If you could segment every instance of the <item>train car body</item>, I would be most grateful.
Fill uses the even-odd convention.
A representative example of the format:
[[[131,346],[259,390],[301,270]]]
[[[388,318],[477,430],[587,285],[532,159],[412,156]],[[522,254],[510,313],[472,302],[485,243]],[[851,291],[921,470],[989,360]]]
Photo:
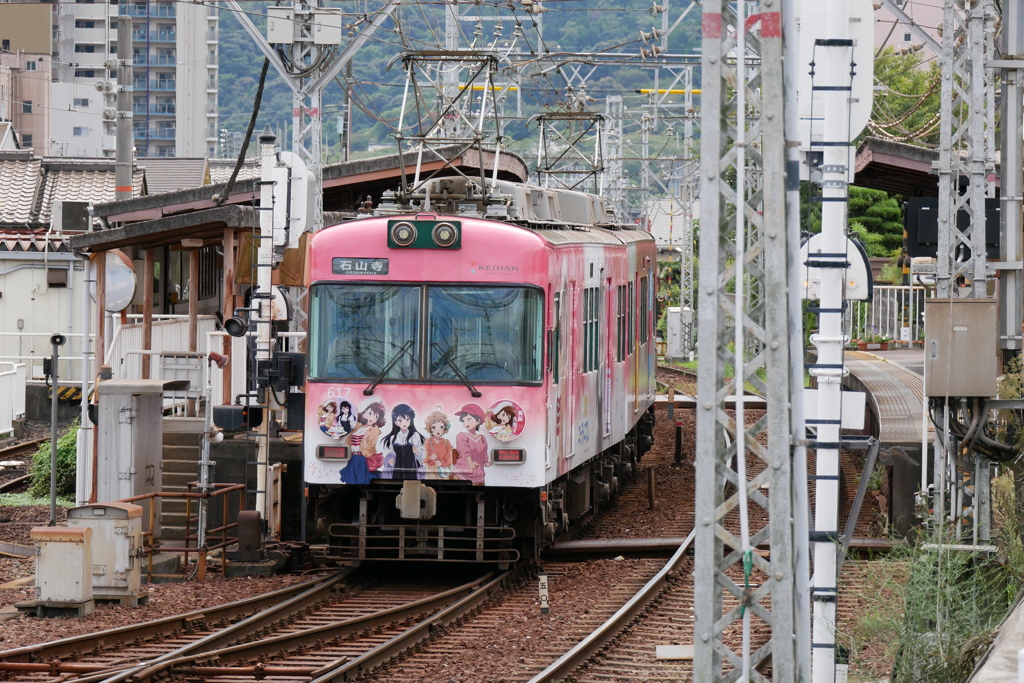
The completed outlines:
[[[655,355],[653,338],[656,252],[653,239],[644,231],[569,224],[532,224],[528,221],[493,220],[463,203],[460,213],[369,216],[327,228],[313,235],[308,244],[309,325],[303,476],[314,492],[319,530],[328,536],[328,555],[341,562],[410,559],[508,563],[523,555],[535,555],[541,545],[597,509],[652,442]],[[577,202],[592,202],[588,195],[571,193]]]

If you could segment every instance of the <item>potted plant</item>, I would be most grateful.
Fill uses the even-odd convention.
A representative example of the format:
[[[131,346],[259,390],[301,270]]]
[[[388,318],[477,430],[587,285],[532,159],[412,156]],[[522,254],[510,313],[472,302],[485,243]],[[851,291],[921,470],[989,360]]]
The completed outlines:
[[[862,341],[865,346],[860,350],[878,350],[883,351],[888,350],[891,339],[886,335],[873,334]]]

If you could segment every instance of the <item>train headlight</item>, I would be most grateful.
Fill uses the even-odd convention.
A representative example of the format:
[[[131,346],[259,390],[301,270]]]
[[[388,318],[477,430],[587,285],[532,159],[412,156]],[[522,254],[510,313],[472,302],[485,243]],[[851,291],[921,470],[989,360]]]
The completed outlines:
[[[395,222],[391,227],[391,237],[396,246],[403,247],[407,247],[413,244],[416,240],[418,232],[416,226],[409,222],[405,221]]]
[[[453,224],[446,222],[441,222],[434,226],[432,233],[433,241],[437,246],[445,248],[451,247],[457,240],[458,236],[458,232]]]
[[[388,248],[439,249],[452,249],[456,250],[461,248],[461,221],[455,220],[438,220],[433,214],[420,215],[413,218],[388,220]]]

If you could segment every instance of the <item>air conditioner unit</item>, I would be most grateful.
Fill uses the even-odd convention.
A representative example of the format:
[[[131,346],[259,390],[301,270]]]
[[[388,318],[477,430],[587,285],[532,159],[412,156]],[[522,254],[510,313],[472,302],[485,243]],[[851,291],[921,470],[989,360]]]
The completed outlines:
[[[65,231],[85,231],[89,229],[88,202],[61,200],[53,201],[52,212],[52,226],[55,233],[59,234]]]

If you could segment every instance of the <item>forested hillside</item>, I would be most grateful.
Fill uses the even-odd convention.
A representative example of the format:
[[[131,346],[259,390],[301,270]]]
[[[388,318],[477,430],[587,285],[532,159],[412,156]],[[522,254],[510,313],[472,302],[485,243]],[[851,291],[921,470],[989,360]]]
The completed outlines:
[[[542,74],[534,60],[542,54],[571,55],[607,52],[636,55],[645,45],[639,32],[662,26],[662,16],[653,12],[651,0],[583,0],[571,3],[552,0],[543,16],[543,39],[537,29],[537,16],[524,12],[519,3],[498,6],[474,5],[478,14],[495,16],[500,10],[502,21],[462,22],[463,49],[475,39],[480,44],[506,49],[513,41],[515,49],[505,64],[508,73],[522,73],[521,114],[517,116],[515,98],[510,98],[503,113],[506,133],[514,149],[531,157],[535,152],[536,127],[528,124],[529,117],[565,101],[568,66]],[[391,145],[405,83],[400,61],[386,71],[387,64],[404,50],[443,48],[444,6],[441,2],[403,5],[358,53],[351,68],[354,98],[353,153],[364,151],[371,145]],[[262,55],[230,11],[222,9],[220,37],[220,128],[236,143],[248,124],[263,61]],[[647,100],[633,90],[655,85],[653,71],[638,61],[635,67],[601,67],[588,78],[587,94],[595,99],[589,104],[594,111],[604,111],[607,95],[623,95],[627,108],[638,108]],[[257,130],[269,123],[279,136],[290,136],[292,97],[282,78],[271,67],[262,101]],[[328,161],[338,160],[338,120],[341,116],[342,86],[337,80],[326,89],[323,97],[324,143]],[[699,12],[694,12],[670,35],[670,53],[695,53],[699,47]],[[262,30],[265,3],[244,3],[244,8]],[[230,156],[231,144],[224,146]]]

